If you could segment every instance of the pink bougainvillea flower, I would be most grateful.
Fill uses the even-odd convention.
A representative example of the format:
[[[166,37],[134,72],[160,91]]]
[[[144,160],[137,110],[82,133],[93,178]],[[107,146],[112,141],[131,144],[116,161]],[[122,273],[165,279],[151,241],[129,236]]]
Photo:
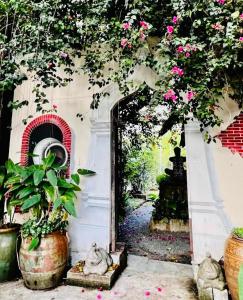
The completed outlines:
[[[142,30],[140,33],[140,38],[143,42],[145,40],[146,36]]]
[[[167,26],[167,31],[170,35],[171,34],[174,32],[174,27],[172,26]]]
[[[225,4],[225,0],[217,0],[215,1],[221,5],[224,5]]]
[[[147,30],[149,28],[149,24],[148,23],[144,21],[140,21],[140,26],[145,30]]]
[[[61,52],[60,55],[60,57],[64,59],[68,58],[68,54],[64,52]]]
[[[242,21],[243,19],[243,13],[241,14],[239,15],[241,16],[239,16]]]
[[[243,37],[240,37],[239,40],[241,42],[243,42]]]
[[[57,105],[55,104],[54,103],[52,107],[54,108],[52,109],[57,109]]]
[[[97,300],[101,300],[102,298],[102,297],[101,293],[98,293],[96,297]]]
[[[162,288],[158,287],[157,290],[159,293],[164,293],[165,292],[165,288]]]
[[[212,28],[216,30],[220,30],[219,31],[223,29],[224,28],[221,24],[217,22],[217,23],[211,25]]]
[[[149,297],[151,295],[150,291],[146,290],[148,291],[145,291],[144,295],[147,297]]]
[[[190,90],[191,91],[187,91],[186,96],[187,100],[190,101],[195,97],[196,93],[195,92]]]
[[[124,38],[121,39],[121,44],[122,48],[125,48],[128,44],[128,39]]]
[[[177,98],[178,98],[175,93],[174,90],[171,89],[167,91],[165,95],[164,93],[164,98],[167,100],[173,100],[171,101],[176,102]]]
[[[192,55],[188,52],[186,52],[185,55],[187,58],[191,56]]]
[[[128,23],[123,23],[122,26],[123,29],[126,30],[130,29],[131,27],[131,23],[127,22]]]
[[[172,22],[175,24],[177,24],[178,20],[179,20],[177,16],[175,16],[172,18]]]
[[[184,47],[182,46],[180,46],[177,48],[177,52],[180,53],[184,52]]]
[[[179,76],[183,76],[184,75],[184,71],[180,68],[178,66],[174,66],[171,71],[172,73],[178,75]]]

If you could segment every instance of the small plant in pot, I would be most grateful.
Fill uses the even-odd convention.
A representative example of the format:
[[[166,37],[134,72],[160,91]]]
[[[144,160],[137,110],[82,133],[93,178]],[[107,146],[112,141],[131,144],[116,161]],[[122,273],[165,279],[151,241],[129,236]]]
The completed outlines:
[[[17,242],[20,228],[19,224],[14,223],[14,202],[11,201],[9,195],[12,189],[12,184],[11,179],[13,174],[12,172],[12,168],[10,168],[10,161],[7,161],[5,166],[0,166],[0,229],[0,282],[10,280],[16,277],[19,273],[17,261],[17,254],[18,248],[18,244]]]
[[[224,259],[224,264],[226,279],[230,292],[232,300],[243,300],[243,228],[234,228],[230,237],[227,239],[225,248]]]
[[[24,282],[27,287],[33,289],[48,289],[57,286],[61,279],[67,263],[68,257],[68,241],[66,233],[66,228],[68,224],[68,216],[71,215],[75,217],[76,213],[74,201],[76,200],[76,192],[80,190],[79,185],[80,175],[90,175],[95,173],[89,170],[79,169],[76,174],[72,174],[70,180],[64,177],[63,167],[55,164],[55,155],[51,153],[43,160],[42,165],[32,165],[28,167],[22,167],[18,168],[12,178],[13,182],[11,197],[15,204],[21,206],[22,212],[27,213],[28,217],[27,221],[22,225],[21,232],[22,240],[19,255],[19,263]]]

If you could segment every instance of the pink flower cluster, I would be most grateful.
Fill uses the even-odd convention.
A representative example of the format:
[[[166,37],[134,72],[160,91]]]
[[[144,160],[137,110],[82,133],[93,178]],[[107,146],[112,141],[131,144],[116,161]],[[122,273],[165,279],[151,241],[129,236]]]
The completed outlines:
[[[122,27],[124,30],[129,30],[131,27],[131,23],[127,22],[128,23],[124,23],[123,22]]]
[[[224,27],[218,22],[216,23],[211,25],[212,28],[216,30],[221,31]]]
[[[176,16],[175,16],[172,18],[172,22],[176,25],[178,22],[179,18]]]
[[[173,102],[177,102],[175,101],[179,98],[176,96],[176,92],[175,94],[174,90],[171,89],[167,91],[165,95],[164,93],[164,98],[167,100],[172,100]]]
[[[197,51],[198,48],[194,45],[186,44],[187,45],[183,47],[182,45],[178,46],[177,50],[175,50],[179,53],[185,53],[186,58],[187,57],[190,57],[191,56],[191,52]]]
[[[191,91],[187,91],[186,96],[187,100],[190,101],[195,97],[196,93],[195,92],[190,90]]]
[[[172,26],[167,26],[167,33],[169,34],[173,34],[174,30],[174,27]]]
[[[180,68],[178,66],[174,66],[171,71],[172,73],[177,75],[181,77],[182,76],[184,75],[184,71]]]
[[[217,0],[215,1],[221,5],[224,5],[225,4],[225,0]]]
[[[241,42],[243,42],[243,37],[240,37],[239,40]]]
[[[122,48],[124,49],[126,46],[129,48],[133,47],[132,46],[130,42],[129,42],[127,38],[123,38],[121,39],[121,43],[120,43]]]
[[[142,29],[147,30],[149,29],[149,24],[148,23],[144,21],[140,21],[140,27],[141,25]]]
[[[243,13],[241,13],[239,17],[240,17],[240,20],[243,20]]]

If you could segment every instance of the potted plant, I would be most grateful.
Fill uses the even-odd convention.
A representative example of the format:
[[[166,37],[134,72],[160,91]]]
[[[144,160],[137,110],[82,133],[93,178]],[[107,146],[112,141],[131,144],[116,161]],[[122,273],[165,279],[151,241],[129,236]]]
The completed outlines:
[[[240,281],[243,280],[243,276],[240,272],[241,267],[243,264],[243,228],[235,228],[232,232],[231,236],[227,239],[225,249],[224,257],[224,261],[225,273],[228,286],[233,300],[239,300],[239,291],[243,290],[239,288],[240,283],[242,286],[243,282]],[[239,279],[242,278],[241,280]]]
[[[17,167],[12,163],[13,168],[15,172],[12,177],[12,185],[11,200],[16,205],[20,205],[22,212],[28,213],[28,218],[26,222],[22,224],[21,233],[22,240],[19,255],[19,262],[20,268],[26,287],[33,289],[48,289],[57,286],[61,279],[67,263],[68,257],[68,240],[66,234],[66,230],[69,215],[76,216],[75,206],[76,192],[80,190],[79,186],[80,179],[80,175],[90,175],[95,173],[89,170],[79,169],[76,174],[72,174],[70,179],[65,178],[63,168],[55,164],[55,155],[50,153],[43,161],[42,165],[32,165],[28,167]]]
[[[9,199],[9,192],[11,192],[11,182],[10,177],[12,177],[11,169],[10,171],[9,166],[9,162],[6,162],[6,166],[0,166],[0,221],[0,282],[12,279],[17,276],[19,272],[18,268],[16,251],[17,239],[20,229],[20,225],[13,222],[14,218],[14,210]]]

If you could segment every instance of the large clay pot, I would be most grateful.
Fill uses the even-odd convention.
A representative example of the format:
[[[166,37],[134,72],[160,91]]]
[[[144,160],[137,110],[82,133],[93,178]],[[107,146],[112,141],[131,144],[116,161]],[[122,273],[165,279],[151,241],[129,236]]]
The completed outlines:
[[[17,237],[19,233],[20,227],[20,225],[16,224],[15,224],[11,227],[1,228],[0,231],[0,282],[10,280],[14,278],[18,275],[19,271],[17,261],[16,247],[17,243]]]
[[[68,255],[68,240],[65,233],[57,232],[49,234],[42,238],[40,244],[37,249],[30,251],[28,250],[31,240],[30,238],[22,239],[19,256],[20,268],[26,287],[34,290],[39,289],[47,289],[56,287],[62,278],[67,263]]]
[[[239,300],[238,287],[238,278],[240,267],[243,263],[243,239],[237,238],[236,236],[232,235],[226,242],[224,258],[224,263],[226,279],[232,298],[232,300]]]

